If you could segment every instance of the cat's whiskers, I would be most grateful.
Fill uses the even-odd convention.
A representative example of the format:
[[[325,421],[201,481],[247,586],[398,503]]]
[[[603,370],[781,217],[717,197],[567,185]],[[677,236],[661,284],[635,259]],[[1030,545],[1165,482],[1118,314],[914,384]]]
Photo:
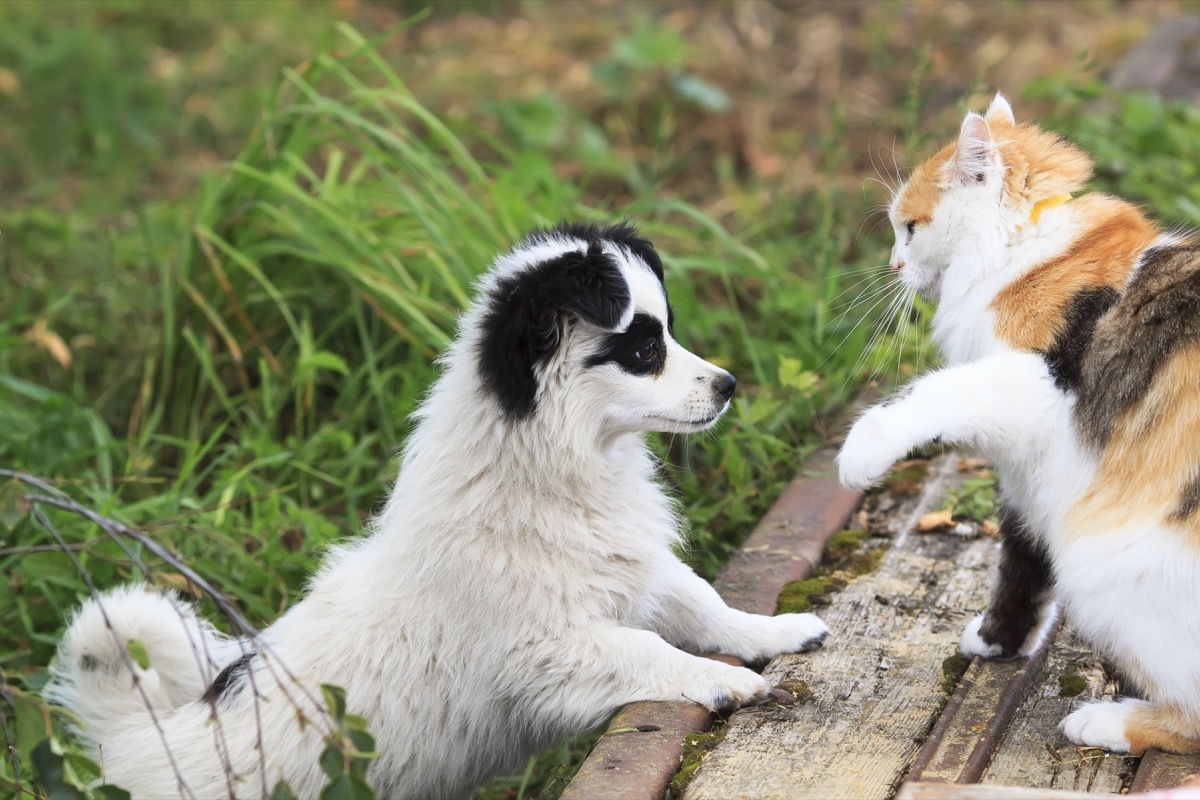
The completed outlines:
[[[836,353],[840,350],[859,328],[863,321],[873,319],[872,312],[883,303],[889,301],[889,309],[895,298],[891,293],[902,289],[901,285],[889,281],[881,290],[871,296],[875,299],[861,316],[859,321],[852,327],[829,352],[829,353],[815,369],[819,370]],[[857,363],[838,391],[843,391],[848,384],[858,367]]]
[[[830,313],[835,313],[841,308],[840,313],[826,325],[824,329],[832,328],[840,322],[855,308],[881,295],[885,296],[894,289],[891,281],[887,281],[881,285],[869,287],[861,291],[855,299],[844,306],[838,306],[830,309]]]
[[[905,293],[905,288],[902,283],[889,281],[886,287],[887,291],[871,305],[861,317],[859,323],[855,325],[839,343],[838,348],[842,346],[857,329],[862,322],[869,320],[872,327],[867,344],[861,351],[854,364],[839,389],[839,393],[844,391],[854,379],[865,360],[875,347],[875,342],[886,327],[888,320],[904,297]],[[886,300],[888,304],[883,312],[876,317],[872,317],[872,312]],[[875,377],[872,371],[871,378]]]

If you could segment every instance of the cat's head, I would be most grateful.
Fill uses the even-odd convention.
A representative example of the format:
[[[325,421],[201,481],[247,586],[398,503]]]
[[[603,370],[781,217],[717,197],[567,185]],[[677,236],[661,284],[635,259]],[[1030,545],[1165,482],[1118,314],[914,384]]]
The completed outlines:
[[[1091,159],[1074,145],[1029,123],[1016,124],[1011,106],[998,92],[984,116],[968,112],[956,140],[916,168],[892,198],[888,213],[896,238],[889,266],[905,285],[932,299],[939,299],[945,273],[952,263],[984,272],[1003,259],[1003,252],[1040,209],[1060,202],[1084,186],[1092,171]]]

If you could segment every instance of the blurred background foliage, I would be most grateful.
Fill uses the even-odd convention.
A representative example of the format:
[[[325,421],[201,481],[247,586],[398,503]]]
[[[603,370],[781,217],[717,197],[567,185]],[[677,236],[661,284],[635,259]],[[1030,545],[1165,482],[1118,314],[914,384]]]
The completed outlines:
[[[83,503],[152,534],[218,586],[251,620],[265,625],[293,602],[327,542],[359,533],[395,473],[397,447],[477,275],[498,251],[531,229],[567,218],[636,220],[664,254],[680,340],[741,378],[735,407],[716,436],[656,441],[693,531],[689,557],[703,574],[713,575],[811,449],[837,432],[841,410],[865,387],[902,380],[930,361],[918,310],[889,315],[884,273],[891,234],[878,209],[906,168],[953,134],[964,109],[982,107],[996,87],[1015,97],[1018,118],[1041,118],[1097,155],[1097,185],[1140,199],[1173,222],[1200,224],[1196,171],[1200,118],[1193,107],[1105,89],[1102,72],[1162,14],[1179,13],[1181,3],[857,2],[443,2],[148,0],[9,0],[0,14],[0,466],[46,476]],[[28,519],[16,484],[0,485],[0,655],[5,729],[19,748],[0,768],[0,784],[29,786],[33,745],[49,736],[79,783],[91,776],[35,697],[62,625],[87,586],[46,530]],[[136,574],[126,553],[80,519],[50,516],[97,586],[109,588]],[[522,775],[499,779],[481,793],[488,797],[556,797],[586,739],[534,759]],[[156,584],[188,590],[182,576],[148,557]]]

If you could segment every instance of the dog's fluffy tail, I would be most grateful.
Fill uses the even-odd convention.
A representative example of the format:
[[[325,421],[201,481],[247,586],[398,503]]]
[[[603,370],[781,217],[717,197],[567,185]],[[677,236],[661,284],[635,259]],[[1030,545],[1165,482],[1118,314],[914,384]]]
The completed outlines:
[[[146,718],[151,708],[158,713],[201,698],[224,664],[240,653],[237,644],[197,616],[194,608],[171,593],[160,593],[136,584],[86,602],[75,615],[60,645],[45,692],[46,698],[76,713],[86,726],[80,733],[94,741],[100,741],[113,725]]]

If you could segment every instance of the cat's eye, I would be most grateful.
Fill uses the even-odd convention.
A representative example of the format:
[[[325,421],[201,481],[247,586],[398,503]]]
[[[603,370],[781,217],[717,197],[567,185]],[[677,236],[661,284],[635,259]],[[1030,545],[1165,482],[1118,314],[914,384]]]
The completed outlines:
[[[648,363],[654,360],[658,352],[658,344],[656,340],[652,339],[645,342],[635,353],[635,358],[645,363]]]
[[[911,220],[906,224],[907,236],[906,244],[910,243],[915,233],[916,224],[916,220]]]

